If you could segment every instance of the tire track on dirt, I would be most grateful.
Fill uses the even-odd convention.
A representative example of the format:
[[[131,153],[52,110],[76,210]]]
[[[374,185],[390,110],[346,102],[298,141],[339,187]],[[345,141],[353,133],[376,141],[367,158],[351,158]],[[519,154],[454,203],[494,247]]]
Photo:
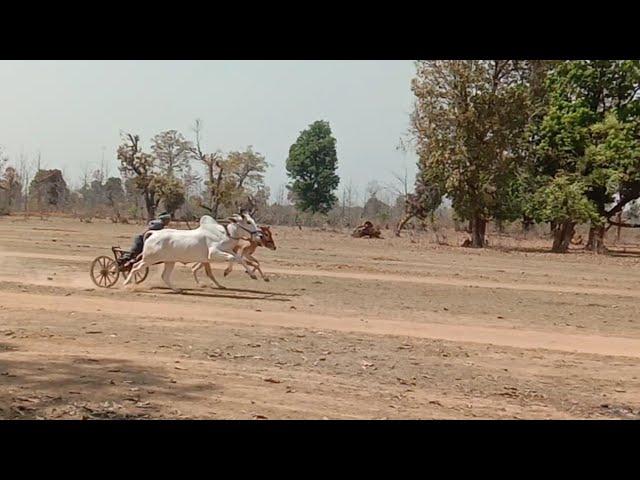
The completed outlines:
[[[252,310],[223,307],[207,304],[196,305],[157,301],[150,302],[81,297],[61,297],[48,295],[0,292],[0,302],[6,309],[27,310],[44,309],[57,312],[72,312],[112,314],[166,320],[233,323],[266,326],[291,327],[382,335],[403,336],[485,344],[526,349],[542,349],[601,355],[640,358],[640,339],[608,336],[564,334],[502,328],[415,322],[397,320],[353,318],[302,313],[276,312],[257,312]],[[437,314],[425,312],[425,320],[437,320]]]
[[[565,293],[595,295],[604,295],[625,297],[640,298],[640,290],[636,289],[596,288],[565,285],[538,284],[514,282],[510,283],[468,279],[456,279],[444,277],[432,277],[386,273],[340,272],[325,270],[314,270],[290,268],[269,268],[267,273],[282,275],[294,275],[356,280],[407,283],[494,289],[504,289],[522,291],[535,291],[555,293]],[[72,261],[82,263],[92,261],[94,257],[75,255],[33,254],[21,252],[5,251],[0,251],[0,256],[8,257]]]

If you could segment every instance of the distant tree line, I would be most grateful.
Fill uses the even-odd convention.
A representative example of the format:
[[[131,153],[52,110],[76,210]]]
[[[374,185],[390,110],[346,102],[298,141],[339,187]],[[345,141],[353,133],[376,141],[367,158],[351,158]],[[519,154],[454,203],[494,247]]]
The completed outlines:
[[[288,183],[279,188],[274,203],[264,178],[269,165],[264,156],[249,146],[243,150],[226,152],[205,147],[202,121],[196,120],[188,138],[176,130],[161,131],[145,144],[136,133],[124,133],[116,154],[120,176],[109,176],[101,169],[85,173],[78,188],[70,188],[62,170],[35,169],[22,155],[12,163],[0,148],[0,212],[65,211],[80,215],[111,216],[116,222],[126,218],[151,219],[163,208],[176,217],[192,220],[205,213],[219,218],[245,207],[257,210],[259,219],[273,224],[353,226],[365,219],[392,226],[398,235],[408,224],[437,229],[436,222],[450,217],[457,229],[468,231],[470,247],[485,247],[489,222],[500,232],[515,223],[526,233],[536,225],[549,229],[554,253],[567,251],[578,224],[589,225],[587,249],[604,252],[605,232],[611,227],[638,227],[640,208],[640,60],[608,61],[439,60],[418,62],[411,88],[416,100],[410,118],[409,145],[418,155],[418,172],[412,189],[406,175],[395,174],[396,183],[382,186],[372,181],[360,196],[351,182],[339,182],[337,141],[327,120],[312,122],[289,148],[286,164]]]

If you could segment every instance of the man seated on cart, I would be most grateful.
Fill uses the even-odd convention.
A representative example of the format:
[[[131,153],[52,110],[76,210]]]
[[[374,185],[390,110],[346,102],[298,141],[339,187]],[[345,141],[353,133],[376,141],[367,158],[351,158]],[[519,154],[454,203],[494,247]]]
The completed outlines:
[[[125,265],[126,267],[131,266],[137,261],[137,257],[142,253],[146,234],[150,231],[154,231],[161,230],[169,225],[171,220],[171,215],[167,212],[163,212],[157,217],[159,218],[153,220],[148,223],[147,228],[143,233],[134,237],[134,241],[129,253],[123,254],[123,259],[127,261]]]

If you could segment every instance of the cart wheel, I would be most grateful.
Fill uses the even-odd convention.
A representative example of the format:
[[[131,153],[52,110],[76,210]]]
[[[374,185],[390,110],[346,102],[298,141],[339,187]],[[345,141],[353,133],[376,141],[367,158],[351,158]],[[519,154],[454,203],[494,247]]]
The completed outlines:
[[[90,270],[90,273],[92,280],[96,286],[106,288],[112,287],[117,281],[119,277],[119,272],[117,264],[114,259],[106,256],[100,256],[93,260]]]
[[[138,271],[134,274],[134,279],[133,279],[136,284],[140,284],[141,283],[147,278],[149,271],[148,266],[143,269]]]

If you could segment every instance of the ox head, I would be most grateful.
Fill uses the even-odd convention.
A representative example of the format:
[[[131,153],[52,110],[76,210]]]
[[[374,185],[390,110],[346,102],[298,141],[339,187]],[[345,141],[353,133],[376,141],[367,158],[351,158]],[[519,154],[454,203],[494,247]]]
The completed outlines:
[[[261,238],[261,245],[271,250],[276,250],[276,246],[269,226],[260,226]]]
[[[246,234],[249,234],[249,240],[260,240],[263,233],[259,230],[255,221],[247,211],[242,211],[241,214],[235,214],[228,219],[231,223],[235,224],[238,228]]]

